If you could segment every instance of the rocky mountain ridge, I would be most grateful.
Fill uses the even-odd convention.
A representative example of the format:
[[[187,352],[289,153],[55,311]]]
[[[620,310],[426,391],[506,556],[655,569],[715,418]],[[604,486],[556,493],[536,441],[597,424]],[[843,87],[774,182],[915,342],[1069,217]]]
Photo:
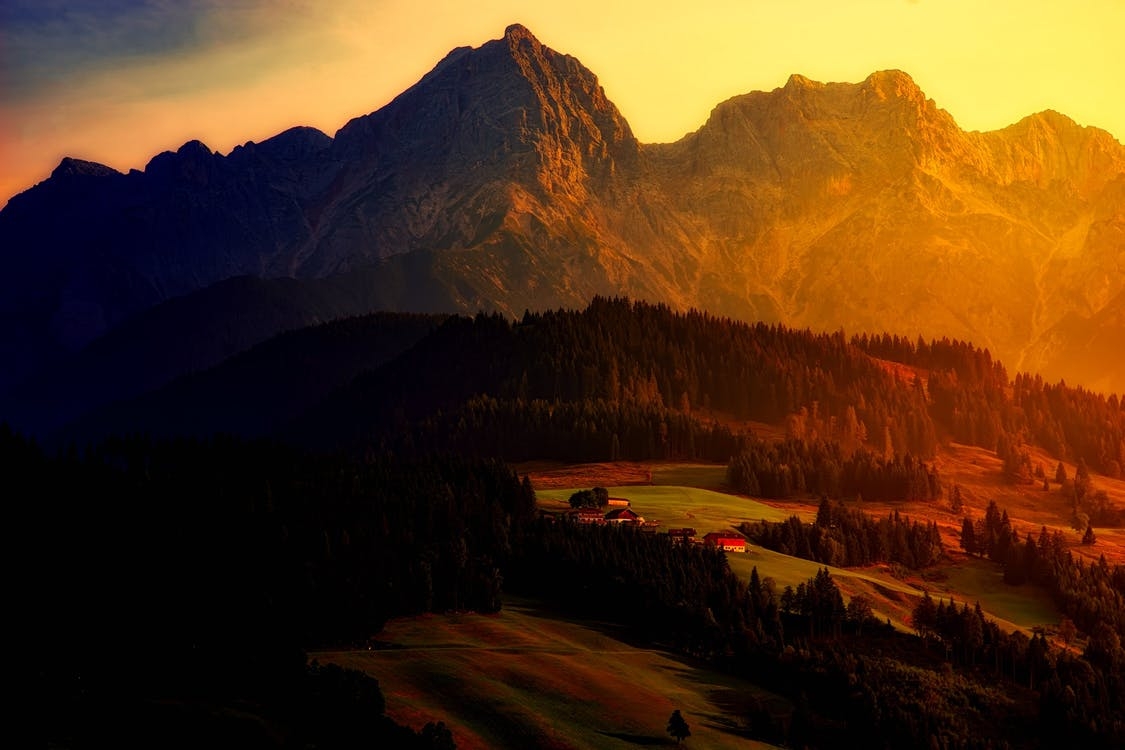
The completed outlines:
[[[546,47],[518,24],[479,48],[456,48],[415,85],[380,110],[347,123],[334,137],[301,127],[221,156],[196,141],[154,158],[143,172],[124,173],[67,158],[47,181],[14,198],[0,214],[0,254],[10,272],[0,282],[0,352],[9,364],[1,384],[11,386],[159,303],[238,275],[338,280],[352,289],[379,287],[372,304],[414,311],[495,309],[515,315],[529,309],[584,306],[594,294],[620,294],[727,315],[810,327],[972,339],[1015,367],[1125,392],[1125,376],[1098,352],[1122,325],[1125,290],[1125,149],[1108,134],[1045,111],[994,133],[964,132],[901,71],[879,71],[858,84],[818,83],[795,74],[778,90],[740,95],[718,105],[702,128],[673,144],[640,144],[591,71],[574,58]]]

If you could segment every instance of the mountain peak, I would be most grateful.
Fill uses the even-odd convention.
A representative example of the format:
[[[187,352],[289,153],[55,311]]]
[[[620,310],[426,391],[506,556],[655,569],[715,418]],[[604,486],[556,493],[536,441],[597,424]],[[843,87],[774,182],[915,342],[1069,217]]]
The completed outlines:
[[[121,174],[116,170],[102,164],[68,157],[64,157],[58,166],[51,174],[51,178],[70,176],[104,176]]]
[[[873,72],[863,83],[863,88],[873,92],[881,99],[896,98],[903,98],[916,101],[924,101],[926,97],[910,75],[903,71],[894,69]]]
[[[794,73],[789,78],[784,88],[787,90],[812,89],[820,89],[825,87],[825,84],[813,80],[803,75]]]
[[[511,43],[519,43],[525,41],[529,42],[535,45],[541,46],[541,44],[528,28],[523,25],[518,23],[510,24],[505,30],[503,37]]]

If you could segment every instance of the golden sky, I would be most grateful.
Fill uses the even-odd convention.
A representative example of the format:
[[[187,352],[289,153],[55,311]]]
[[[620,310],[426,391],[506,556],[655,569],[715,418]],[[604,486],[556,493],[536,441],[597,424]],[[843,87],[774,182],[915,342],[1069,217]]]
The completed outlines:
[[[349,119],[380,107],[431,69],[450,49],[500,37],[508,23],[521,22],[550,47],[574,55],[597,75],[643,142],[672,141],[700,126],[716,103],[737,94],[780,87],[793,72],[821,81],[859,81],[877,69],[901,68],[965,129],[989,131],[1048,107],[1125,138],[1125,0],[763,0],[672,2],[585,0],[543,4],[497,0],[420,2],[411,0],[5,0],[0,5],[0,202],[46,177],[65,154],[122,169],[142,168],[152,156],[195,138],[224,153],[247,140],[261,140],[299,123],[333,133]]]

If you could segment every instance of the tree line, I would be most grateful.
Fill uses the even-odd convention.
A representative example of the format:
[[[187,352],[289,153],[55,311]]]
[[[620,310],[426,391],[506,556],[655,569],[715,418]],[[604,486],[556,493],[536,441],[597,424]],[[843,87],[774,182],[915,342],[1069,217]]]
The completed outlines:
[[[849,497],[883,501],[906,500],[932,501],[942,496],[942,484],[936,469],[908,453],[893,453],[880,456],[864,448],[846,454],[839,442],[790,438],[783,441],[764,441],[750,437],[742,442],[741,452],[729,460],[727,473],[730,484],[740,492],[754,496],[782,499],[807,494],[826,496],[834,498]]]
[[[1110,477],[1120,477],[1125,463],[1125,402],[1117,394],[1103,395],[1063,383],[1046,383],[1040,375],[1018,374],[1012,379],[1000,362],[993,360],[988,350],[974,347],[971,343],[946,339],[928,341],[885,335],[852,337],[852,344],[871,355],[903,363],[928,372],[926,384],[930,400],[930,413],[935,421],[953,440],[994,450],[1002,434],[1013,444],[1030,443],[1038,445],[1057,457],[1077,463],[1081,458],[1092,468]]]
[[[921,388],[900,382],[839,334],[817,334],[764,324],[751,325],[695,311],[677,313],[662,305],[596,297],[585,310],[527,313],[515,323],[498,315],[454,316],[393,361],[359,378],[284,431],[287,438],[317,445],[391,445],[404,430],[435,441],[434,427],[452,428],[459,446],[469,435],[496,450],[515,453],[525,441],[544,451],[572,451],[566,433],[584,437],[585,456],[613,457],[615,434],[621,455],[717,456],[725,435],[708,438],[715,417],[779,424],[788,418],[803,439],[830,438],[858,445],[869,438],[895,451],[931,456],[938,443]],[[672,414],[698,419],[700,424],[675,434]],[[558,425],[543,421],[558,414]],[[495,408],[497,421],[485,420]],[[411,427],[430,419],[426,428]]]
[[[820,504],[815,521],[810,524],[803,523],[796,515],[782,522],[759,521],[743,522],[739,528],[753,542],[771,550],[832,566],[845,567],[864,566],[882,562],[897,563],[913,569],[921,569],[939,562],[943,555],[943,546],[936,522],[924,523],[913,521],[896,511],[876,520],[861,510],[824,498]]]
[[[993,500],[986,509],[985,516],[975,520],[967,516],[962,520],[961,547],[969,554],[987,558],[1003,566],[1005,582],[1014,585],[1029,583],[1039,585],[1049,592],[1060,610],[1084,632],[1093,635],[1098,629],[1107,629],[1119,639],[1125,639],[1125,566],[1108,564],[1103,554],[1094,564],[1075,556],[1068,548],[1062,532],[1042,527],[1036,539],[1029,533],[1021,540],[1013,530],[1006,510],[1001,510]]]

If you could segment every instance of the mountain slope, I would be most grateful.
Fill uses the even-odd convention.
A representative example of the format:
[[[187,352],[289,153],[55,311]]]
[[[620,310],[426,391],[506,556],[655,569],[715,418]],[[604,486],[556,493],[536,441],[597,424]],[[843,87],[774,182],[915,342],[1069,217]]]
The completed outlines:
[[[965,133],[900,71],[875,73],[861,84],[819,84],[794,75],[783,89],[738,97],[718,106],[704,127],[677,143],[648,149],[664,167],[665,189],[680,209],[711,229],[717,260],[710,274],[733,308],[740,299],[763,299],[755,311],[796,325],[956,337],[975,340],[1020,368],[1030,345],[1075,309],[1090,317],[1125,287],[1120,229],[1125,210],[1120,191],[1125,182],[1125,150],[1105,132],[1081,127],[1055,113],[1036,114],[1001,132]]]
[[[1011,364],[1125,391],[1125,379],[1077,327],[1120,319],[1125,301],[1125,149],[1107,134],[1047,111],[993,133],[964,132],[901,71],[882,71],[857,84],[822,84],[794,75],[783,88],[740,96],[718,105],[703,127],[674,144],[640,145],[591,72],[573,58],[544,47],[521,25],[478,48],[458,48],[388,106],[347,123],[334,137],[300,127],[221,157],[197,142],[154,158],[145,170],[124,175],[93,164],[65,159],[50,179],[14,199],[0,215],[0,254],[8,272],[0,282],[0,387],[11,386],[71,354],[139,312],[233,276],[379,279],[366,309],[496,311],[519,315],[525,309],[584,306],[594,294],[619,294],[738,317],[832,330],[880,331],[975,340]]]

